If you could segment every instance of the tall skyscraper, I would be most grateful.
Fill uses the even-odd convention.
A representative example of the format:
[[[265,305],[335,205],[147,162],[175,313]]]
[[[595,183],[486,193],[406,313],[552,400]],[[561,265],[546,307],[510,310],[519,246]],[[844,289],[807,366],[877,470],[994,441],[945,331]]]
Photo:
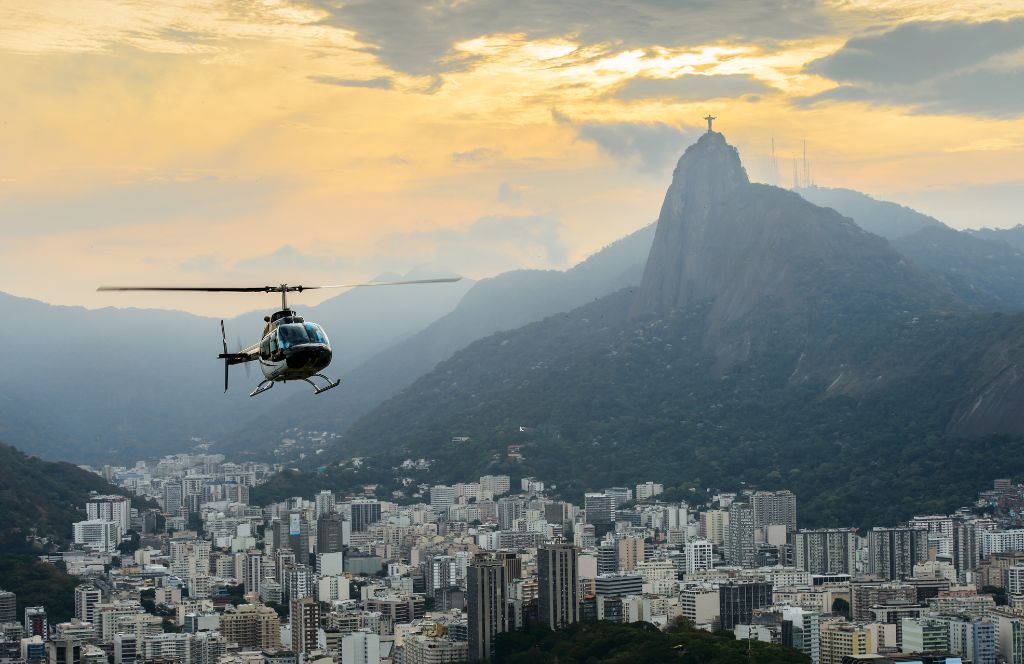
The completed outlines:
[[[586,512],[587,522],[594,526],[596,536],[600,537],[611,530],[614,526],[615,498],[604,493],[586,493],[584,499],[584,507]]]
[[[99,588],[91,584],[81,584],[76,587],[74,592],[75,600],[75,617],[83,622],[88,622],[98,626],[96,611],[96,606],[102,602],[102,594]]]
[[[747,504],[739,503],[734,503],[728,508],[729,522],[725,529],[725,562],[729,565],[751,568],[757,566],[757,553],[755,539],[755,532],[756,528],[753,508]]]
[[[236,607],[227,607],[220,618],[220,631],[229,643],[237,643],[244,650],[280,649],[280,624],[277,612],[268,606],[257,604],[242,604]]]
[[[914,565],[928,559],[928,530],[904,527],[890,528],[875,527],[868,533],[868,570],[871,575],[890,580],[899,580],[912,577]]]
[[[855,561],[857,541],[856,529],[843,528],[833,529],[801,530],[793,535],[794,565],[799,569],[815,574],[833,574],[838,573],[851,574],[855,572]]]
[[[0,590],[0,624],[16,622],[16,594],[10,591]]]
[[[341,664],[377,664],[381,661],[380,638],[377,634],[366,631],[355,631],[345,636],[341,643]]]
[[[509,630],[508,609],[508,580],[505,568],[501,561],[481,555],[476,557],[469,565],[467,575],[467,596],[469,647],[470,660],[479,661],[489,660],[494,652],[494,640],[496,635]]]
[[[721,628],[725,630],[733,630],[737,624],[749,624],[752,618],[753,610],[767,606],[772,605],[772,584],[761,582],[745,582],[737,583],[731,582],[719,586],[719,593]]]
[[[122,536],[129,530],[131,514],[130,499],[124,496],[116,495],[96,495],[89,498],[86,504],[87,519],[92,520],[114,521],[118,529],[118,536]]]
[[[305,655],[316,648],[318,643],[319,615],[319,603],[314,597],[306,597],[292,600],[290,605],[291,649],[295,654],[297,662],[301,664],[305,659]]]
[[[184,497],[182,484],[180,480],[169,480],[164,486],[164,493],[163,510],[165,514],[172,515],[176,515],[178,511],[183,504]]]
[[[48,638],[48,625],[46,609],[42,606],[26,607],[24,613],[24,629],[26,637],[36,636],[40,636],[45,639]]]
[[[345,521],[340,514],[331,513],[320,517],[317,521],[317,532],[316,553],[334,553],[342,551],[346,538],[346,531],[351,534],[351,522]]]
[[[351,529],[352,532],[364,532],[368,530],[369,526],[380,521],[381,517],[381,505],[377,500],[369,499],[360,499],[352,502],[351,507],[352,520]]]
[[[264,576],[265,558],[264,554],[257,549],[249,550],[245,555],[244,584],[244,591],[247,593],[259,593]]]
[[[512,528],[514,521],[521,518],[525,514],[526,508],[526,502],[520,498],[510,497],[498,499],[497,503],[498,525],[500,530],[508,530]]]
[[[315,497],[314,517],[319,519],[333,512],[335,508],[335,498],[333,494],[330,490],[321,490]]]
[[[755,527],[765,529],[770,525],[785,525],[788,533],[795,533],[797,524],[796,499],[795,495],[789,490],[779,491],[758,491],[753,494],[751,502],[754,513]]]
[[[539,618],[541,623],[553,630],[560,629],[579,621],[579,591],[577,549],[572,544],[555,543],[543,545],[537,549]]]
[[[685,569],[686,573],[691,573],[703,570],[709,570],[713,568],[713,545],[709,540],[703,539],[694,539],[686,542],[685,547]]]

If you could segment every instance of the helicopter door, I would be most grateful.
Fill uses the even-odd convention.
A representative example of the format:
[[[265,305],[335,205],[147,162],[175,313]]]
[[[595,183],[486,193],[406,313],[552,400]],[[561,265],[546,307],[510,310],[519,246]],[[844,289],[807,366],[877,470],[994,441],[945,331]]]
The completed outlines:
[[[276,362],[284,361],[284,356],[279,339],[279,335],[278,330],[276,330],[269,336],[270,348],[270,360]]]

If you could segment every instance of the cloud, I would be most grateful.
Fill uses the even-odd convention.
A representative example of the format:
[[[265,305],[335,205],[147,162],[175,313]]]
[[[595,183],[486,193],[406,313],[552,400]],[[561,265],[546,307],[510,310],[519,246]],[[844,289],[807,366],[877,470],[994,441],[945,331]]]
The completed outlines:
[[[312,75],[307,77],[313,81],[325,84],[343,87],[351,87],[390,90],[394,88],[394,80],[390,77],[379,77],[371,79],[347,79],[324,75]]]
[[[391,258],[402,255],[413,257],[417,263],[427,262],[445,266],[460,273],[475,275],[492,275],[508,270],[529,267],[566,267],[570,252],[562,238],[563,226],[560,221],[551,217],[539,215],[504,216],[494,215],[482,217],[469,226],[461,229],[443,229],[390,236],[381,244]]]
[[[522,192],[511,185],[507,182],[503,182],[499,184],[498,193],[498,200],[504,204],[512,207],[516,207],[522,204],[523,199]]]
[[[461,152],[452,153],[452,161],[457,163],[464,162],[482,162],[500,156],[502,151],[488,148],[481,147],[472,150]]]
[[[1024,114],[1024,63],[1009,56],[1024,48],[1024,18],[1012,20],[980,23],[942,22],[913,22],[878,34],[851,39],[837,52],[808,64],[806,72],[830,78],[841,85],[817,95],[796,100],[797,105],[808,106],[831,101],[858,101],[881,105],[911,106],[916,113],[933,114],[962,114],[1012,118]]]
[[[282,186],[257,180],[223,179],[207,175],[170,177],[135,181],[63,196],[57,195],[25,194],[0,201],[0,225],[6,235],[44,235],[121,226],[150,225],[167,223],[182,219],[197,218],[232,219],[263,210],[275,196],[279,195]]]
[[[700,132],[696,129],[682,129],[663,123],[578,123],[555,111],[554,116],[557,122],[575,127],[579,139],[593,143],[612,158],[626,166],[641,173],[652,175],[663,175],[668,171],[687,145],[697,138]]]
[[[303,271],[321,271],[342,270],[348,268],[351,264],[348,259],[340,257],[309,254],[302,252],[290,245],[283,245],[272,253],[240,260],[234,265],[239,270],[263,270],[275,272],[290,271],[294,272]]]
[[[640,99],[668,97],[684,101],[698,101],[726,97],[737,97],[748,94],[764,94],[773,91],[772,87],[751,76],[739,74],[729,75],[685,75],[670,79],[634,78],[628,81],[614,92],[615,97],[628,101]]]
[[[325,23],[357,32],[384,64],[396,70],[415,75],[432,74],[465,66],[468,62],[453,55],[452,45],[482,36],[497,34],[524,34],[529,40],[571,35],[584,44],[613,43],[628,48],[654,45],[674,46],[734,39],[757,42],[798,38],[825,32],[830,24],[819,2],[812,0],[687,0],[686,4],[661,0],[636,0],[628,4],[617,0],[520,0],[512,3],[505,0],[307,0],[306,4],[328,12]]]

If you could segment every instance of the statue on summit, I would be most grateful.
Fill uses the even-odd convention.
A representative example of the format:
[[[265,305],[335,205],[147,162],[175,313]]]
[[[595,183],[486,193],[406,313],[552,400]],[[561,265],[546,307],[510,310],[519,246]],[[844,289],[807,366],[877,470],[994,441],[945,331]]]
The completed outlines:
[[[707,132],[712,134],[712,124],[713,120],[717,119],[716,117],[709,114],[709,115],[703,118],[703,119],[707,120],[708,126]]]

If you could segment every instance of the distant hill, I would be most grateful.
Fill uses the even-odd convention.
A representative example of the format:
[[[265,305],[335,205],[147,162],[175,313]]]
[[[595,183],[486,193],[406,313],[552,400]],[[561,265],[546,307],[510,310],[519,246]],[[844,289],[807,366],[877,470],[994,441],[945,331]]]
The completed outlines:
[[[897,203],[878,200],[866,194],[850,189],[821,187],[794,188],[794,191],[810,202],[823,207],[830,207],[855,220],[863,229],[890,240],[906,236],[927,227],[943,225],[939,220]]]
[[[965,300],[986,308],[1004,311],[1024,311],[1024,248],[1015,247],[996,236],[987,237],[974,232],[958,231],[943,225],[930,225],[908,235],[892,240],[894,247],[919,265],[942,275],[952,289]]]
[[[5,365],[6,379],[0,389],[0,437],[36,455],[79,462],[128,461],[191,449],[193,436],[214,440],[296,394],[308,398],[311,391],[297,385],[281,386],[255,400],[247,396],[262,376],[255,366],[249,376],[241,367],[232,368],[231,391],[222,395],[223,366],[215,357],[221,351],[219,321],[172,310],[110,308],[90,310],[79,307],[56,306],[0,293],[0,304],[13,324],[0,327],[0,345],[9,350]],[[473,282],[464,283],[351,290],[314,307],[303,307],[299,298],[292,304],[299,312],[324,325],[336,350],[330,373],[338,376],[385,347],[404,339],[452,310]],[[254,306],[261,303],[267,308],[226,321],[230,347],[255,342],[263,326],[262,317],[280,303],[271,296],[245,295]]]
[[[107,494],[122,492],[97,475],[65,462],[48,462],[28,456],[11,446],[0,444],[0,514],[4,515],[0,521],[0,554],[29,551],[25,538],[29,534],[51,538],[65,545],[72,540],[72,523],[86,519],[84,506],[91,492]]]
[[[897,250],[925,269],[939,275],[965,301],[987,309],[1006,311],[1024,311],[1024,235],[1024,229],[957,231],[931,217],[904,206],[876,199],[854,190],[812,187],[795,189],[801,196],[818,205],[829,207],[852,219],[865,230],[887,238]]]
[[[357,419],[474,341],[573,309],[622,288],[639,285],[654,233],[653,223],[604,248],[576,266],[566,271],[517,270],[479,281],[469,290],[454,310],[407,339],[388,348],[346,374],[336,399],[327,403],[300,395],[287,402],[288,418],[283,418],[273,410],[249,423],[227,438],[224,448],[236,454],[262,449],[261,441],[278,441],[284,430],[299,421],[305,429],[342,432]]]
[[[477,341],[359,420],[331,455],[378,453],[392,463],[406,457],[434,459],[434,479],[451,481],[507,466],[506,445],[522,445],[519,473],[544,477],[569,496],[612,484],[650,479],[681,487],[788,487],[797,492],[804,525],[888,523],[918,511],[950,509],[970,500],[998,467],[1003,474],[1024,473],[1024,410],[1024,317],[978,312],[946,280],[914,265],[885,241],[838,214],[782,189],[749,183],[736,152],[720,134],[706,134],[682,156],[666,196],[641,287],[609,295],[573,311]],[[469,444],[451,443],[452,436],[469,436]]]
[[[1024,250],[1024,224],[1019,224],[1011,228],[1001,229],[984,228],[966,231],[977,237],[985,239],[1003,241],[1019,250]]]

